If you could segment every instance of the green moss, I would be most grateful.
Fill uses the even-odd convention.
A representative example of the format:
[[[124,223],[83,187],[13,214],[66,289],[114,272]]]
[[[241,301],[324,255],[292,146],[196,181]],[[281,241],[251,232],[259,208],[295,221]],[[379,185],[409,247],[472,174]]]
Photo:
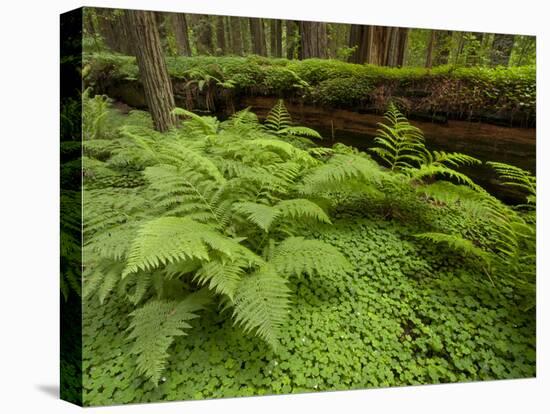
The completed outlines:
[[[211,75],[233,83],[235,95],[269,95],[287,98],[301,97],[308,103],[347,108],[384,111],[389,100],[397,99],[410,111],[444,114],[454,118],[466,119],[475,118],[495,118],[534,124],[536,108],[536,71],[534,66],[507,68],[471,68],[444,66],[431,69],[421,68],[394,68],[353,64],[335,60],[310,59],[301,61],[256,57],[168,57],[167,64],[169,72],[175,80],[186,78],[186,71],[197,67]],[[137,79],[137,67],[134,58],[120,55],[94,53],[85,55],[84,60],[88,66],[87,82],[93,84],[100,80]]]

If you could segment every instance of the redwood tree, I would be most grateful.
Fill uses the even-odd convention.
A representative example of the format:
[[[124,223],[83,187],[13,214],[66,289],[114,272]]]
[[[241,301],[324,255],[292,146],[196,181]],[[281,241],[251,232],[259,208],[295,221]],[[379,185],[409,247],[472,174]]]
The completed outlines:
[[[326,23],[320,22],[301,21],[299,25],[300,37],[300,53],[299,55],[300,59],[317,58],[327,58],[327,30]]]
[[[185,14],[181,13],[173,13],[172,16],[172,23],[177,45],[179,54],[185,56],[191,56],[191,50],[188,33],[189,32],[186,18]]]
[[[217,16],[216,21],[216,54],[221,55],[225,54],[226,48],[226,38],[225,33],[224,16]]]
[[[171,112],[175,106],[171,81],[168,74],[157,27],[154,13],[149,11],[133,10],[125,10],[125,25],[129,32],[130,38],[133,44],[139,71],[139,76],[144,88],[146,102],[153,120],[155,129],[162,132],[174,127],[175,119]]]
[[[282,21],[278,19],[270,19],[270,36],[271,56],[276,57],[282,57]]]
[[[231,39],[231,51],[236,55],[242,56],[243,52],[243,46],[241,28],[241,22],[239,17],[233,16],[229,18],[230,23]]]
[[[263,20],[260,18],[249,18],[250,32],[251,36],[252,48],[252,53],[263,56],[267,56],[267,50],[266,46],[265,33],[263,25]]]
[[[354,63],[368,63],[383,66],[402,66],[404,62],[408,35],[408,29],[393,27],[389,27],[358,25],[352,25],[350,32],[349,42],[349,46],[356,48],[354,52],[350,57],[350,61]]]

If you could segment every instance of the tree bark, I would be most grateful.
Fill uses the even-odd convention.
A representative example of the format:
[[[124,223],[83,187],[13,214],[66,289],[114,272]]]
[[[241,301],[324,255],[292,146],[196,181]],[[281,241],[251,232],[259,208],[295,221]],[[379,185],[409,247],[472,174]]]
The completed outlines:
[[[282,24],[281,20],[277,19],[270,19],[270,36],[271,56],[279,58],[282,57]]]
[[[175,125],[175,118],[171,113],[175,105],[171,81],[168,74],[157,27],[154,13],[149,11],[131,10],[125,10],[125,18],[131,39],[133,43],[141,81],[144,87],[145,99],[155,127],[160,132],[166,131]]]
[[[285,24],[286,44],[286,51],[287,59],[295,59],[296,49],[296,31],[297,25],[295,21],[290,20],[286,20]]]
[[[320,22],[301,21],[299,25],[300,35],[300,59],[317,58],[327,58],[327,36],[326,23]]]
[[[431,30],[427,48],[426,59],[425,67],[428,68],[432,68],[433,64],[433,53],[435,42],[436,36],[436,32],[435,30]]]
[[[216,54],[218,55],[222,55],[225,53],[226,49],[225,28],[224,23],[224,17],[222,16],[217,16],[216,21]]]
[[[491,66],[497,66],[499,65],[504,66],[508,66],[511,54],[514,44],[515,36],[508,34],[495,34],[492,46],[491,53]]]
[[[108,48],[115,52],[129,55],[132,54],[132,46],[128,39],[128,34],[122,20],[123,16],[120,10],[102,9],[96,9],[100,32]]]
[[[263,24],[263,20],[260,18],[249,18],[250,31],[251,35],[252,47],[252,53],[263,56],[267,56],[267,50],[266,45],[265,34]]]
[[[232,51],[235,55],[242,56],[243,54],[243,46],[241,28],[240,17],[230,17],[231,39],[231,47]]]
[[[172,16],[172,23],[175,36],[177,44],[179,54],[185,56],[191,56],[191,50],[188,33],[189,33],[187,22],[185,14],[181,13],[173,13]]]
[[[214,49],[212,35],[212,26],[208,15],[201,15],[198,17],[198,21],[195,27],[197,31],[196,41],[197,51],[199,55],[209,55],[213,54]]]

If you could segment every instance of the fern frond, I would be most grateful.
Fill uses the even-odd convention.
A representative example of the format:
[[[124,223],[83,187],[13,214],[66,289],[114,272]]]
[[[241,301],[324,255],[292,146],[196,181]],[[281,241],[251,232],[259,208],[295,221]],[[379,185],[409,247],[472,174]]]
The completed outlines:
[[[403,116],[395,104],[390,103],[384,117],[388,123],[378,123],[379,128],[373,142],[379,146],[368,149],[373,153],[377,154],[392,171],[403,169],[412,168],[421,163],[425,153],[424,138],[421,130],[409,123],[405,116]]]
[[[215,117],[203,117],[182,108],[177,107],[172,110],[172,114],[179,116],[184,116],[190,118],[190,121],[187,121],[187,125],[194,131],[206,135],[215,135],[217,132],[219,127],[219,123]]]
[[[470,241],[458,235],[452,235],[441,233],[428,232],[424,233],[416,234],[415,237],[428,240],[435,243],[447,245],[450,248],[467,256],[473,257],[481,260],[487,265],[490,261],[490,257],[488,253],[482,249],[476,246]]]
[[[282,99],[279,99],[270,111],[267,116],[264,124],[267,130],[278,132],[283,129],[291,126],[292,120],[290,115]]]
[[[218,233],[210,226],[195,221],[186,217],[162,217],[147,222],[138,230],[138,234],[132,245],[126,266],[123,272],[124,277],[139,270],[149,271],[173,262],[197,259],[204,262],[210,259],[209,248],[216,250],[228,256],[232,256],[234,252],[240,251],[241,247],[238,243]]]
[[[512,186],[522,189],[527,193],[527,202],[530,204],[536,204],[536,177],[531,174],[530,172],[508,164],[499,162],[487,162],[487,164],[493,168],[497,172],[499,179],[503,185]]]
[[[481,193],[486,193],[486,191],[466,175],[450,168],[444,165],[433,163],[435,164],[425,164],[417,169],[409,169],[407,170],[412,181],[416,181],[421,180],[426,177],[430,177],[438,175],[440,176],[447,177],[454,180],[460,184],[464,184]]]
[[[280,274],[299,276],[305,274],[312,276],[316,275],[329,277],[339,275],[351,269],[351,265],[338,249],[327,243],[317,240],[308,240],[301,237],[290,237],[286,239],[275,248],[270,261]]]
[[[130,315],[132,319],[129,328],[128,339],[134,341],[130,353],[135,355],[138,372],[150,379],[153,383],[157,384],[164,369],[168,355],[168,350],[175,337],[185,335],[192,326],[187,322],[197,317],[196,312],[204,308],[212,298],[208,291],[200,291],[200,292],[188,295],[183,301],[151,300],[142,307],[134,311]]]
[[[287,126],[277,131],[277,133],[281,135],[302,136],[319,139],[323,139],[319,133],[313,129],[307,127],[299,126]]]
[[[289,290],[286,284],[286,280],[279,276],[273,267],[266,265],[250,275],[242,278],[239,284],[235,295],[233,316],[236,324],[242,327],[245,332],[253,332],[274,348],[277,348],[281,328],[286,319],[289,302]]]
[[[366,182],[375,182],[379,180],[383,177],[383,173],[375,162],[368,158],[353,154],[334,154],[327,162],[309,170],[298,187],[298,190],[303,194],[314,195],[332,185],[339,185],[351,180],[358,180]]]
[[[202,265],[195,275],[194,280],[198,281],[201,285],[207,285],[212,290],[220,294],[226,295],[233,300],[242,278],[246,275],[248,270],[258,267],[265,263],[262,259],[251,251],[243,247],[243,254],[233,259],[219,258],[213,260]]]

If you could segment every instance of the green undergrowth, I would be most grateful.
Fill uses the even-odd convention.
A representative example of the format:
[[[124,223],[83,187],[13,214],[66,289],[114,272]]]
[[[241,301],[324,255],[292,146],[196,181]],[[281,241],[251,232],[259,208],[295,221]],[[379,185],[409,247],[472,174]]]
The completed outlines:
[[[136,110],[125,116],[111,109],[106,96],[89,97],[89,89],[84,95],[84,186],[83,363],[85,405],[210,398],[530,377],[535,376],[535,244],[536,178],[524,170],[501,163],[489,163],[501,183],[518,187],[525,195],[525,205],[506,206],[460,171],[464,165],[478,165],[482,162],[465,154],[433,151],[426,147],[421,130],[410,124],[395,104],[390,104],[369,154],[338,143],[329,149],[315,144],[321,137],[315,131],[294,124],[282,100],[277,102],[263,124],[248,108],[223,121],[175,108],[180,125],[164,134],[153,130],[148,114]]]
[[[517,312],[518,300],[510,287],[503,286],[497,292],[486,279],[472,283],[478,276],[473,268],[411,238],[416,229],[401,223],[382,221],[380,217],[366,218],[346,214],[317,236],[340,248],[355,266],[349,275],[327,280],[291,280],[293,309],[281,337],[282,350],[276,354],[260,340],[251,336],[246,336],[213,309],[194,322],[194,334],[177,340],[159,386],[145,380],[136,373],[133,360],[127,357],[130,348],[120,333],[128,328],[127,305],[111,300],[102,306],[97,301],[87,301],[84,311],[84,400],[88,405],[240,396],[422,384],[530,377],[535,376],[535,311]]]
[[[255,56],[243,58],[199,56],[195,57],[167,57],[168,69],[175,83],[177,92],[185,94],[189,104],[198,105],[197,94],[209,95],[207,100],[226,101],[228,97],[266,95],[283,97],[287,99],[301,99],[307,103],[333,107],[369,110],[383,112],[390,100],[396,100],[409,112],[437,114],[459,119],[503,120],[524,125],[534,125],[536,108],[536,69],[532,66],[505,68],[462,67],[444,66],[430,69],[422,68],[393,68],[353,64],[335,60],[310,59],[301,61],[267,58]],[[85,55],[87,83],[98,85],[99,89],[107,83],[119,80],[138,80],[138,71],[135,58],[116,54],[94,53]]]

